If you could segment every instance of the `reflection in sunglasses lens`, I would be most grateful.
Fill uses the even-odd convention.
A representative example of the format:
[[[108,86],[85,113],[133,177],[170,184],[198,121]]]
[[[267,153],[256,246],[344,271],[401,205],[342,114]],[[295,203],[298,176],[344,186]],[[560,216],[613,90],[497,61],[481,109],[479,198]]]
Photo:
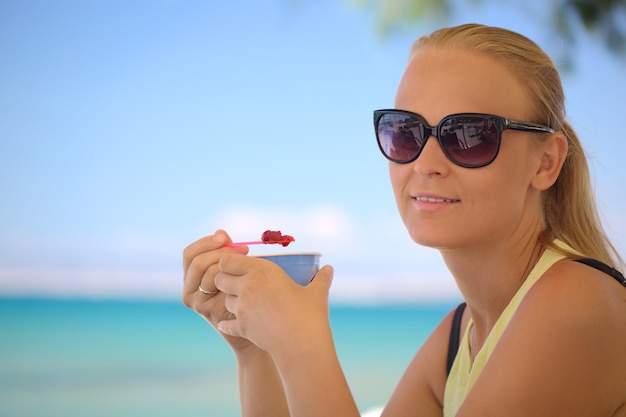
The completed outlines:
[[[421,137],[422,135],[421,130],[422,124],[417,120],[410,116],[399,114],[386,114],[379,120],[378,133],[380,143],[383,150],[386,155],[394,160],[401,161],[407,161],[413,159],[420,151],[422,141]]]
[[[444,150],[452,160],[465,165],[481,165],[491,161],[495,155],[498,144],[498,133],[497,128],[494,122],[488,118],[472,116],[449,118],[443,122],[440,133],[440,142]]]
[[[439,132],[439,142],[447,156],[455,163],[465,166],[481,166],[491,161],[495,155],[498,145],[498,130],[494,122],[489,118],[477,116],[456,116],[445,119],[440,123]],[[426,127],[423,122],[414,116],[398,113],[385,113],[378,122],[378,137],[381,148],[386,156],[393,160],[400,162],[407,162],[415,159],[420,152],[427,138],[424,138]]]

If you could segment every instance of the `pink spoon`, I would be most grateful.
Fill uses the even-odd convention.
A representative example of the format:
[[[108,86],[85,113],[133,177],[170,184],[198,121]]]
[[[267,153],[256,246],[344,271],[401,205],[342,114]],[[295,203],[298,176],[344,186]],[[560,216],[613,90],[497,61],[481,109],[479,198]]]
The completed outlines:
[[[248,241],[246,242],[234,242],[226,244],[225,246],[229,246],[233,247],[240,246],[257,245],[264,244],[283,244],[281,245],[286,246],[292,241]]]
[[[232,247],[237,246],[267,244],[280,244],[283,246],[287,246],[296,239],[289,235],[282,235],[281,231],[276,231],[266,230],[262,235],[262,240],[258,241],[236,242],[226,244],[226,246],[230,246]]]

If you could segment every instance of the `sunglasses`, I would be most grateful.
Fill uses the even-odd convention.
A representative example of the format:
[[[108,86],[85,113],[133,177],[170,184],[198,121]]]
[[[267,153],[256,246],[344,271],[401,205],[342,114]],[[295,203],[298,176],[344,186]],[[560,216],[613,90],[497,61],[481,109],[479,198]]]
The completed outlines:
[[[419,156],[430,136],[435,136],[444,153],[451,161],[460,166],[468,168],[476,168],[488,165],[496,158],[500,147],[502,132],[508,129],[540,133],[554,133],[554,129],[537,124],[513,120],[489,114],[467,113],[454,114],[447,116],[440,121],[437,126],[429,126],[421,115],[403,110],[388,109],[374,111],[374,126],[379,149],[388,160],[398,163],[405,164],[416,160]]]

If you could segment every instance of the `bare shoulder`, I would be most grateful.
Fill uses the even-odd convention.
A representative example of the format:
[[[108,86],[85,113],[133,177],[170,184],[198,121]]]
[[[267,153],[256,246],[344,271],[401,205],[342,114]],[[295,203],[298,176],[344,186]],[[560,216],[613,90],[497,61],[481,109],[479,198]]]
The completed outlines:
[[[460,412],[460,416],[472,415],[595,416],[626,416],[626,349],[626,289],[610,276],[589,266],[566,260],[557,263],[540,278],[523,300],[495,348]],[[483,409],[487,403],[489,410]]]
[[[609,275],[597,269],[575,261],[565,260],[557,263],[544,274],[528,293],[520,308],[540,309],[546,313],[552,311],[554,315],[564,315],[571,318],[566,321],[582,328],[591,324],[593,329],[617,330],[621,329],[626,340],[626,288]]]
[[[546,272],[532,288],[519,307],[515,320],[527,321],[529,325],[541,326],[537,321],[541,319],[553,327],[553,332],[563,337],[562,347],[566,349],[565,342],[570,339],[584,339],[584,344],[566,346],[570,350],[580,349],[580,355],[584,354],[583,347],[589,355],[596,353],[603,355],[608,366],[620,366],[626,372],[626,356],[622,354],[626,349],[626,288],[609,275],[592,267],[570,260],[564,260],[556,264]],[[623,392],[626,393],[626,378],[621,378]]]
[[[626,354],[626,288],[609,275],[595,268],[570,260],[564,260],[556,264],[536,283],[520,306],[518,321],[525,321],[528,328],[539,329],[539,335],[550,335],[547,341],[555,347],[545,350],[562,358],[553,365],[552,371],[560,374],[564,385],[570,385],[570,395],[577,392],[590,403],[606,405],[605,414],[601,413],[602,406],[597,407],[593,415],[613,415],[626,416]],[[546,363],[555,359],[546,354],[544,359]],[[566,363],[571,369],[562,370]]]
[[[443,396],[447,377],[446,368],[449,338],[454,314],[454,310],[445,316],[418,351],[406,370],[394,392],[383,414],[384,417],[406,416],[406,415],[435,417],[443,415]],[[462,330],[467,323],[467,317],[463,317]]]

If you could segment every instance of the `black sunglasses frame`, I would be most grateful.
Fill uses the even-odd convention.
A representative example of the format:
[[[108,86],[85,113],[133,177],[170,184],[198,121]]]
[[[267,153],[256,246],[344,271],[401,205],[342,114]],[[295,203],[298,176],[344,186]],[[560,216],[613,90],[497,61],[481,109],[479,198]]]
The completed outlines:
[[[429,126],[424,117],[419,114],[404,110],[394,109],[382,109],[373,111],[375,133],[378,146],[382,154],[389,160],[396,163],[405,164],[413,162],[418,158],[426,144],[426,142],[432,135],[436,138],[442,150],[449,160],[458,165],[467,168],[478,168],[486,166],[493,162],[498,155],[502,139],[502,132],[507,129],[539,133],[555,133],[555,130],[549,127],[534,123],[515,120],[502,117],[490,114],[476,113],[459,113],[446,116],[435,126]],[[461,118],[464,117],[476,117],[489,120],[495,125],[497,133],[497,145],[493,156],[487,161],[476,164],[470,164],[457,161],[448,151],[441,138],[441,129],[445,122],[452,118]],[[390,157],[384,150],[379,137],[379,121],[387,114],[397,114],[414,118],[422,125],[424,136],[424,144],[418,150],[415,156],[405,160],[400,160]]]

